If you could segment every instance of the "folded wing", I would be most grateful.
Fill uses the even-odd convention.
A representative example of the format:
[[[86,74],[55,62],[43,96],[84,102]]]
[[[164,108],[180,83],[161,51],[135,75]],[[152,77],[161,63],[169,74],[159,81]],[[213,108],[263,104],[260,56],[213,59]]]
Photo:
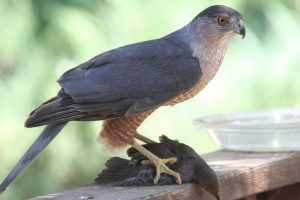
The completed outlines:
[[[46,124],[74,120],[93,120],[106,119],[116,117],[133,115],[156,108],[194,86],[200,78],[201,72],[198,60],[193,57],[186,46],[173,43],[166,39],[162,39],[135,44],[115,49],[97,56],[62,75],[58,81],[62,88],[57,97],[46,103],[32,113],[25,125],[30,126],[42,125]]]

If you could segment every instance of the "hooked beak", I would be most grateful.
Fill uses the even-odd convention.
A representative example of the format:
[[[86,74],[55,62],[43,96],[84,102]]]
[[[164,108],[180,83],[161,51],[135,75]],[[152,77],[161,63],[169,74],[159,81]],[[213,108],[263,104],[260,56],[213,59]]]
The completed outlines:
[[[242,38],[243,40],[246,34],[246,32],[243,20],[241,18],[237,23],[236,27],[234,28],[234,32],[238,34],[242,35]]]

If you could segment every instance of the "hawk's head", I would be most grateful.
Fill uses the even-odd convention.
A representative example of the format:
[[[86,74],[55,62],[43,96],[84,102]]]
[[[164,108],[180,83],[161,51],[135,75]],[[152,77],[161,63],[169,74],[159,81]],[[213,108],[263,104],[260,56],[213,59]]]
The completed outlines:
[[[219,5],[216,5],[209,7],[196,16],[193,21],[199,24],[202,30],[205,29],[206,33],[216,35],[216,34],[221,35],[229,35],[227,34],[234,35],[231,33],[236,33],[242,35],[243,39],[244,38],[246,33],[243,20],[241,14],[237,11],[231,8],[225,6]]]

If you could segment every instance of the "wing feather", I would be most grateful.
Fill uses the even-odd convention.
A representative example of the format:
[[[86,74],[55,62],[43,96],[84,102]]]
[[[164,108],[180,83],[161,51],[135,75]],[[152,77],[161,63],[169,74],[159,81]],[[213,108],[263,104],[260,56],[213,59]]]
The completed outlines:
[[[38,125],[46,124],[51,122],[60,122],[72,120],[94,120],[107,118],[133,115],[156,108],[194,86],[200,78],[201,74],[201,69],[198,60],[192,56],[192,53],[188,45],[178,40],[171,40],[167,38],[161,38],[161,39],[143,42],[118,48],[99,55],[84,63],[64,73],[58,81],[62,89],[55,98],[55,103],[50,109],[45,107],[47,104],[43,105],[37,111],[41,114],[35,116],[33,112],[30,119],[34,122],[38,122],[33,118],[37,116],[40,118]]]
[[[183,49],[173,48],[173,54],[172,49],[168,43],[167,51],[158,55],[154,47],[161,49],[166,44],[159,42],[156,46],[151,43],[143,44],[144,49],[140,45],[127,46],[94,58],[85,65],[83,64],[76,68],[64,74],[58,81],[64,90],[74,101],[82,112],[101,111],[105,112],[110,110],[115,111],[119,111],[127,116],[140,113],[157,107],[161,105],[187,90],[197,83],[201,74],[200,68],[198,60],[188,53],[180,53]],[[122,102],[122,106],[115,106]],[[90,106],[86,106],[91,103],[96,103]],[[149,51],[148,45],[153,49]],[[123,58],[120,52],[124,52]],[[133,52],[139,52],[135,56]]]

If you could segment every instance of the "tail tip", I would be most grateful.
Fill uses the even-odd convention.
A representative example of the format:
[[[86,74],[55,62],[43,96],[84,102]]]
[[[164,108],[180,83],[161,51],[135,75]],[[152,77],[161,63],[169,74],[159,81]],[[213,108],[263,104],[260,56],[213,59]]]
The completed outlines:
[[[36,126],[35,125],[35,124],[31,117],[29,116],[25,122],[24,125],[24,127],[29,128]]]
[[[4,192],[5,191],[7,187],[5,186],[0,185],[0,194]]]

